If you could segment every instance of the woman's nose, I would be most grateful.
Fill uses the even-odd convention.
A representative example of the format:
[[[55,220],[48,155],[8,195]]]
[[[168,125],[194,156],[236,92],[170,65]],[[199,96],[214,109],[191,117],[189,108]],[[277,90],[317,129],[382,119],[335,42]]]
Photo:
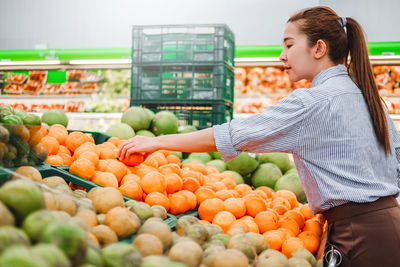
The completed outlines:
[[[285,56],[284,51],[282,51],[279,57],[279,60],[283,62],[287,61],[286,60],[286,54]]]

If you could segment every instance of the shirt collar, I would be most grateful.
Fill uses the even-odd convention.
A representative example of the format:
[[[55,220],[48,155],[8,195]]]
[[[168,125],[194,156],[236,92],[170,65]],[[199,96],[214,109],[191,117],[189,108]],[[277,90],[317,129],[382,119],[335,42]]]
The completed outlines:
[[[346,67],[342,64],[339,64],[337,65],[321,71],[316,75],[312,81],[311,86],[312,87],[318,86],[319,85],[323,83],[327,80],[333,77],[338,76],[344,75],[348,75],[348,71]]]

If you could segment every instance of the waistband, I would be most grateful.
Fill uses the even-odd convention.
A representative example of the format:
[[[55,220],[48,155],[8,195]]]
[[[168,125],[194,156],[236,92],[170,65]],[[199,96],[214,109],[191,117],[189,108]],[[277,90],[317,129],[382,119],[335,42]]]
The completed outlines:
[[[394,196],[389,196],[380,198],[373,202],[363,203],[359,203],[351,202],[335,207],[323,212],[322,213],[324,217],[328,222],[328,224],[334,223],[336,221],[341,220],[360,215],[366,213],[383,209],[399,206],[398,202]]]

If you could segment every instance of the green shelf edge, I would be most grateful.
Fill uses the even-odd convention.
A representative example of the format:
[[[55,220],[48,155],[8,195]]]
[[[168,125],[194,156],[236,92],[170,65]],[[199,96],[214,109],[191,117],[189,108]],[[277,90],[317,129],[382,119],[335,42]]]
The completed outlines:
[[[54,60],[59,60],[63,62],[74,60],[84,60],[107,59],[131,59],[131,48],[125,48],[98,48],[76,49],[43,49],[37,50],[33,49],[17,50],[0,50],[0,61],[31,61]],[[261,45],[249,46],[239,45],[235,47],[235,57],[238,58],[275,57],[279,56],[283,47],[282,45]],[[372,42],[368,43],[369,54],[375,56],[382,55],[400,55],[400,41],[395,41],[393,42]]]

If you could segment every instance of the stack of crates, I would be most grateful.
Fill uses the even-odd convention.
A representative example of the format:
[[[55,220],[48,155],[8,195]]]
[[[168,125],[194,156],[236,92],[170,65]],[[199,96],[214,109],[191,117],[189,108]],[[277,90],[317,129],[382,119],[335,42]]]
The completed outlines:
[[[132,57],[131,106],[140,106],[149,108],[155,112],[163,110],[171,111],[185,124],[193,125],[199,128],[204,128],[223,123],[232,119],[233,115],[234,83],[234,52],[235,47],[234,34],[226,25],[220,24],[213,25],[163,25],[133,26]]]

